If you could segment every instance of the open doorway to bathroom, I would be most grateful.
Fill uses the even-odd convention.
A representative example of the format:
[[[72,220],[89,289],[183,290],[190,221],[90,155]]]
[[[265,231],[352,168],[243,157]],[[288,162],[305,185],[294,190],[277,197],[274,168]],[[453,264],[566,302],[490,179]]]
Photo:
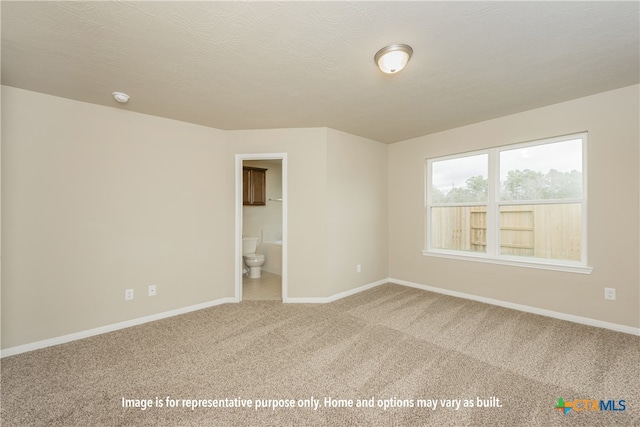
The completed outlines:
[[[281,153],[271,154],[236,154],[236,278],[235,297],[237,301],[246,300],[286,300],[287,271],[286,267],[287,217],[287,163],[286,154]]]

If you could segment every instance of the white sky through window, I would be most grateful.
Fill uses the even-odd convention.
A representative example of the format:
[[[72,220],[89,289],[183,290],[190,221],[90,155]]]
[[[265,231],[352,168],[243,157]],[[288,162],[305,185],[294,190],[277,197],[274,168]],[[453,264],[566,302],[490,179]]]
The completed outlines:
[[[486,179],[488,176],[488,154],[483,154],[434,162],[432,164],[432,187],[446,192],[453,188],[465,187],[467,179],[471,177],[481,175]]]
[[[546,144],[503,151],[500,154],[500,178],[502,182],[506,179],[508,171],[513,170],[524,170],[528,169],[539,172],[546,173],[550,170],[554,169],[560,172],[570,172],[574,170],[582,173],[582,140],[578,139],[568,141]]]
[[[539,172],[546,173],[552,169],[562,172],[568,172],[575,170],[582,173],[582,140],[578,139],[568,141],[511,149],[500,152],[500,180],[505,181],[509,170],[523,170],[528,169]],[[447,160],[443,160],[432,163],[432,187],[446,192],[454,188],[460,188],[465,187],[467,179],[480,175],[486,179],[488,175],[488,154],[480,154]]]

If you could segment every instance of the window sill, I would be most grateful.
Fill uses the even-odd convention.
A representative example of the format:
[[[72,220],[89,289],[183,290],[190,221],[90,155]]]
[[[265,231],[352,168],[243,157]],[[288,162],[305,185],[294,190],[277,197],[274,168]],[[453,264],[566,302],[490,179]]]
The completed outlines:
[[[426,256],[484,263],[502,265],[549,270],[585,274],[591,274],[593,268],[589,266],[571,264],[549,263],[542,261],[535,260],[529,261],[524,261],[519,259],[503,258],[491,258],[486,256],[476,255],[471,255],[448,252],[438,252],[423,250],[422,254]]]

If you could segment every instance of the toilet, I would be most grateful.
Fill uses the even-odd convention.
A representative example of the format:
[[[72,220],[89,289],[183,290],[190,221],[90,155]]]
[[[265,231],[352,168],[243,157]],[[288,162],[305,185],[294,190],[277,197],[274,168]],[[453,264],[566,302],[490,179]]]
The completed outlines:
[[[243,237],[242,250],[243,257],[244,263],[248,270],[248,277],[253,279],[254,278],[261,278],[261,267],[264,263],[265,259],[264,255],[254,253],[256,252],[258,237]]]

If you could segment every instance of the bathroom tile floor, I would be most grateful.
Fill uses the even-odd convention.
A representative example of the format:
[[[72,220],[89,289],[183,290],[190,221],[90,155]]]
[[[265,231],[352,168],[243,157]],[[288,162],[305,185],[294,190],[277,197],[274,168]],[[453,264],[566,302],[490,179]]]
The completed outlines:
[[[242,300],[282,300],[282,293],[281,276],[263,271],[260,278],[254,279],[243,277],[243,291]]]

